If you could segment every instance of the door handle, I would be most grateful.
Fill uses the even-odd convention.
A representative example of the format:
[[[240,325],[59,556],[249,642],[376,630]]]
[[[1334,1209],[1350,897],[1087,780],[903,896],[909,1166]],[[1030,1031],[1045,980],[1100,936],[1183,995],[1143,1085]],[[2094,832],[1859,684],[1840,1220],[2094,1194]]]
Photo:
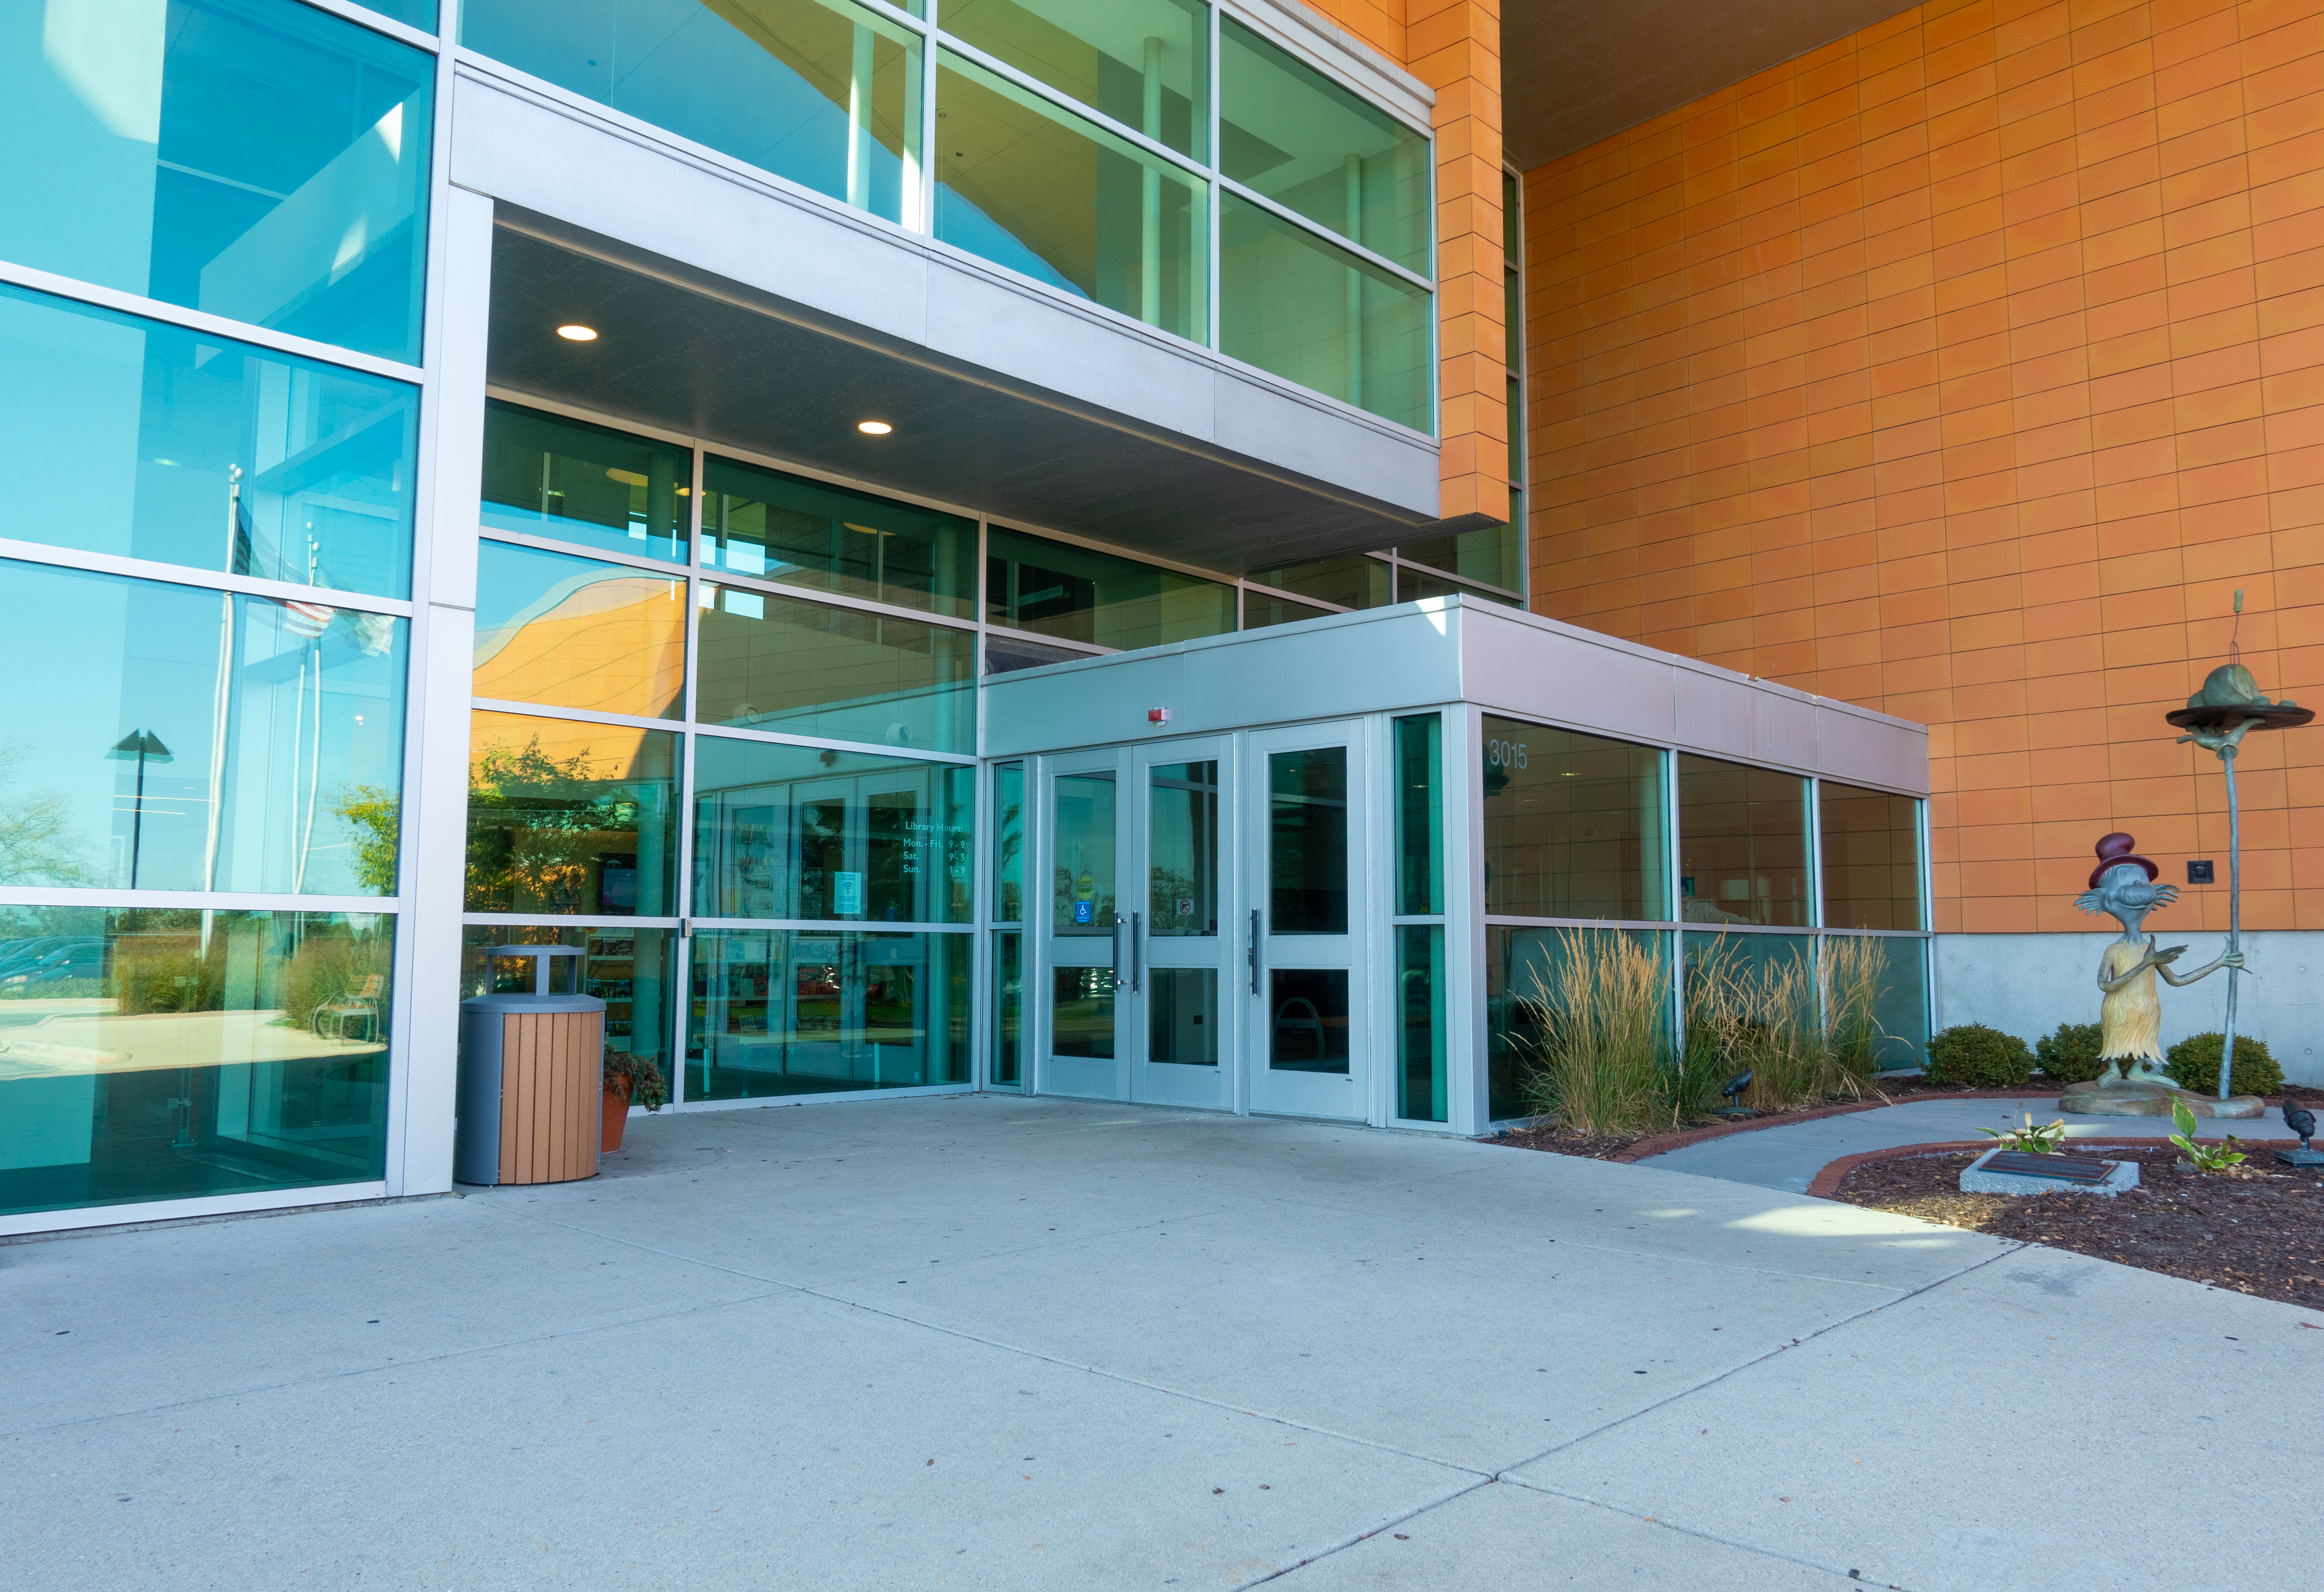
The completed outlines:
[[[1131,990],[1133,994],[1140,992],[1142,979],[1143,953],[1143,932],[1142,915],[1134,912],[1130,917]]]
[[[1257,995],[1260,992],[1259,957],[1260,911],[1253,908],[1250,913],[1250,933],[1247,953],[1250,994]]]
[[[1112,953],[1111,972],[1114,984],[1117,988],[1121,984],[1122,957],[1122,944],[1124,919],[1117,913],[1114,916],[1111,947]]]

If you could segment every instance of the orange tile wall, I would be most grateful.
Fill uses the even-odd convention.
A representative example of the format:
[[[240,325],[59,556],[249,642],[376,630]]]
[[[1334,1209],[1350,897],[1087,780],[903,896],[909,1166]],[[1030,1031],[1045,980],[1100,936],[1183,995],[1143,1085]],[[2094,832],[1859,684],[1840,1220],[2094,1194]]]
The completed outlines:
[[[1499,0],[1305,0],[1312,11],[1417,77],[1435,91],[1443,516],[1448,520],[1474,515],[1504,523],[1509,515],[1502,207],[1499,41]]]
[[[1973,933],[2090,928],[2073,909],[2100,833],[2127,828],[2175,881],[2190,856],[2217,859],[2222,886],[2190,888],[2158,928],[2225,925],[2226,826],[2219,767],[2163,724],[2227,649],[2233,592],[2247,593],[2240,640],[2264,690],[2324,706],[2324,0],[1943,4],[1917,8],[1526,175],[1534,584],[1543,612],[1930,724],[1936,927]],[[2324,928],[2324,728],[2254,738],[2241,762],[2246,926]]]

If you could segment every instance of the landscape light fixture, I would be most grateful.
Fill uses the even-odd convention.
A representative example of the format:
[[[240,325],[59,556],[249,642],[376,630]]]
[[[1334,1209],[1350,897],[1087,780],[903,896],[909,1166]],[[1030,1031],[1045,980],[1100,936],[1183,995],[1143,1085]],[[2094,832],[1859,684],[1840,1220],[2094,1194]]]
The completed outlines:
[[[861,433],[870,436],[885,436],[890,434],[893,428],[891,425],[884,421],[866,419],[858,423],[857,428]]]
[[[575,323],[561,326],[557,328],[557,336],[571,342],[586,343],[596,340],[599,335],[595,328],[582,324]]]

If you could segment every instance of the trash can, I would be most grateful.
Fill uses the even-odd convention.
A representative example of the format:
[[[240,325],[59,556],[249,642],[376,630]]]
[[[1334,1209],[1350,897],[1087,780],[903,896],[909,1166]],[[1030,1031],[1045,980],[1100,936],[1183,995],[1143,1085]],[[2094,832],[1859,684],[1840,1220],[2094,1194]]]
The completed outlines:
[[[490,948],[488,957],[531,960],[530,991],[481,996],[462,1002],[455,1154],[455,1180],[470,1184],[535,1184],[586,1179],[597,1173],[602,1118],[604,1001],[579,993],[582,950],[570,946],[508,944]],[[573,959],[566,992],[553,990],[552,967],[561,959]]]

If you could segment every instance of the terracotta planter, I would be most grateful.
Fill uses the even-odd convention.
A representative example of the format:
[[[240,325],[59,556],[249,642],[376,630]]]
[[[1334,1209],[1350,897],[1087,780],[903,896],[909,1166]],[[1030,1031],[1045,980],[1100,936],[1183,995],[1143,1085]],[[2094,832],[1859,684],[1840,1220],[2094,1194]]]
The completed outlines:
[[[613,1153],[622,1147],[632,1096],[628,1086],[608,1087],[604,1092],[601,1144],[601,1153]]]

